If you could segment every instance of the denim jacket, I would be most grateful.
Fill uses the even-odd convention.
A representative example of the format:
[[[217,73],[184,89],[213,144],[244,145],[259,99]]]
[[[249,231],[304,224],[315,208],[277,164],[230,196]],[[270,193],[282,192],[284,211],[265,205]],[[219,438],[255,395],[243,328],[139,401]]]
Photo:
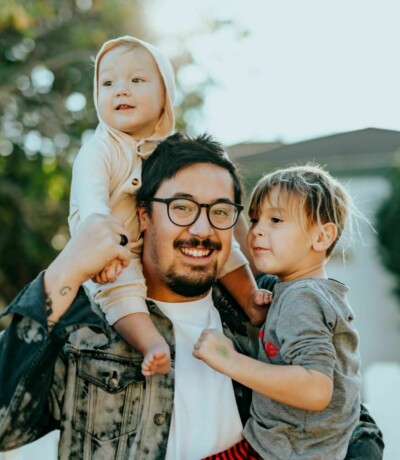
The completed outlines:
[[[13,449],[33,441],[55,429],[60,429],[59,459],[83,460],[90,459],[164,459],[166,451],[174,397],[174,340],[172,324],[152,302],[148,305],[152,320],[171,348],[172,368],[168,374],[144,378],[141,372],[142,355],[132,348],[107,325],[96,305],[91,304],[83,289],[79,291],[72,305],[49,335],[47,328],[42,273],[38,278],[25,288],[3,313],[14,313],[11,326],[0,335],[0,451]],[[257,351],[256,335],[244,316],[217,288],[214,293],[214,303],[221,316],[224,332],[233,342],[238,351],[255,356]],[[366,412],[366,417],[353,434],[357,455],[361,448],[368,448],[368,459],[381,459],[383,447],[380,431]],[[248,419],[251,396],[250,390],[234,382],[235,395],[243,423]],[[346,459],[362,458],[348,455]]]

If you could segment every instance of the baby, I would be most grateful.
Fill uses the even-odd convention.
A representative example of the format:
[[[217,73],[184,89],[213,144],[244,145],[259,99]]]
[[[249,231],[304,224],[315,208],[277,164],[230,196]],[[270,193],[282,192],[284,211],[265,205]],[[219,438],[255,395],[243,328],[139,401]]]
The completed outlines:
[[[124,339],[144,355],[142,371],[145,376],[168,373],[170,366],[170,352],[168,346],[151,321],[146,304],[146,287],[141,265],[141,240],[138,221],[136,196],[141,183],[141,163],[151,155],[159,143],[174,131],[173,103],[175,96],[174,72],[171,63],[159,49],[148,43],[129,36],[124,36],[104,43],[96,58],[94,81],[94,101],[99,120],[97,128],[91,139],[83,145],[74,163],[72,184],[69,223],[72,236],[83,221],[92,213],[111,214],[120,217],[127,229],[127,235],[115,234],[122,245],[129,243],[132,254],[131,264],[123,270],[118,260],[114,261],[86,285],[92,297],[100,306],[109,322]],[[262,315],[263,296],[259,292],[238,244],[234,243],[220,280],[237,300],[254,324]]]

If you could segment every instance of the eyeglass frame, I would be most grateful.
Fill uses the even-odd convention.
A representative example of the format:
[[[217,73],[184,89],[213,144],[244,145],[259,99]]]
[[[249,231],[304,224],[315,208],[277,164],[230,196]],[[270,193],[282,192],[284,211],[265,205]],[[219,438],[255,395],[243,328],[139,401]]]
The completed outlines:
[[[199,203],[191,198],[183,197],[179,197],[167,198],[161,198],[155,197],[147,199],[146,202],[147,204],[151,202],[158,202],[163,203],[167,205],[167,214],[171,222],[175,225],[181,227],[187,227],[193,225],[198,219],[201,213],[201,208],[206,208],[206,213],[209,224],[214,228],[218,230],[227,230],[232,228],[237,222],[239,218],[240,214],[244,208],[242,205],[225,200],[221,199],[208,204],[203,203]],[[193,221],[189,224],[178,224],[171,219],[170,212],[170,203],[179,200],[186,200],[191,202],[197,205],[197,212],[196,216]],[[226,228],[220,228],[214,225],[211,221],[209,213],[211,207],[218,203],[222,203],[229,204],[233,206],[237,209],[237,215],[235,220],[232,225]]]

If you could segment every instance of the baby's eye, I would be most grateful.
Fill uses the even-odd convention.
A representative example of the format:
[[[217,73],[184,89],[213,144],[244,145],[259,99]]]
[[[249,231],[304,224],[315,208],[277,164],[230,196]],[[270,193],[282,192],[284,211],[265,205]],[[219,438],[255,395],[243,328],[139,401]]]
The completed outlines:
[[[135,83],[145,82],[144,81],[144,79],[137,77],[133,78],[132,77],[132,82]]]
[[[276,224],[284,221],[281,220],[283,219],[281,219],[277,217],[272,217],[271,220],[272,223],[276,223]]]
[[[258,220],[259,219],[254,218],[250,218],[250,224],[253,225],[257,224]]]
[[[107,80],[103,82],[102,85],[103,86],[104,86],[108,87],[112,85],[112,81],[108,80]]]

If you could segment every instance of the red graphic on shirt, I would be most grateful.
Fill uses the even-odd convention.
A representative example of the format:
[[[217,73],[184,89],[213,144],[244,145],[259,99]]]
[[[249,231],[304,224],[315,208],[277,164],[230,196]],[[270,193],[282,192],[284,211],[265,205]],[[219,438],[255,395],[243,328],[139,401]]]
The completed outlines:
[[[261,329],[258,336],[261,341],[262,345],[264,348],[266,352],[269,357],[273,358],[277,357],[279,352],[279,348],[272,342],[266,342],[264,339],[264,329]]]
[[[264,341],[264,347],[266,352],[269,357],[274,358],[278,356],[279,349],[278,348],[278,347],[271,342],[265,343]]]

